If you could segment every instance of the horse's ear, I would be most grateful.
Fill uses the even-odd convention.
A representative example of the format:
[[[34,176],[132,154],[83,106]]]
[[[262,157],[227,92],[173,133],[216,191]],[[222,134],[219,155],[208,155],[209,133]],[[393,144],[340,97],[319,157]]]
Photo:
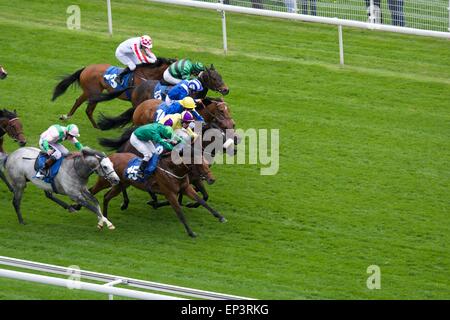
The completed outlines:
[[[215,70],[214,65],[212,63],[210,69],[213,70]]]

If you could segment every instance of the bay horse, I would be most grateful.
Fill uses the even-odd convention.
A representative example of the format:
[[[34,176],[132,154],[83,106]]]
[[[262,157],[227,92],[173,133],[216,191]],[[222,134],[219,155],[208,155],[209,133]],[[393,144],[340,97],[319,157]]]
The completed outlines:
[[[4,135],[7,134],[16,142],[22,147],[26,145],[26,139],[23,132],[23,127],[21,122],[17,114],[16,110],[12,111],[6,110],[8,109],[0,110],[0,155],[5,153],[3,146],[4,139]],[[0,179],[4,181],[10,191],[13,192],[13,190],[10,184],[6,178],[2,170],[0,170]]]
[[[158,84],[159,80],[146,80],[134,87],[129,87],[122,90],[101,94],[91,99],[90,101],[95,102],[110,101],[123,95],[128,89],[133,89],[131,97],[132,106],[136,107],[141,103],[146,100],[155,98],[154,94],[156,85]],[[195,99],[201,99],[206,97],[209,90],[215,91],[223,95],[227,95],[230,91],[228,87],[224,82],[221,76],[212,64],[210,68],[207,68],[199,74],[197,79],[202,83],[203,90],[191,96]]]
[[[86,113],[94,128],[98,127],[93,117],[93,113],[96,107],[97,102],[89,100],[106,90],[110,92],[115,90],[104,81],[103,75],[106,71],[112,65],[108,64],[94,64],[82,68],[70,75],[65,77],[58,83],[54,89],[53,95],[51,100],[54,101],[60,96],[72,85],[76,83],[82,88],[83,92],[76,100],[68,114],[59,116],[61,120],[68,120],[84,102],[88,101]],[[142,64],[137,66],[131,81],[131,85],[138,85],[143,81],[150,79],[159,80],[163,78],[163,73],[176,59],[168,59],[160,57],[154,64]],[[124,100],[128,100],[124,90],[118,98]]]
[[[0,65],[0,80],[2,80],[6,78],[8,74],[6,70],[3,68],[4,67]]]
[[[106,218],[107,216],[109,201],[122,192],[124,199],[121,209],[124,210],[128,207],[129,199],[126,190],[130,185],[147,192],[158,193],[164,195],[176,213],[178,218],[183,225],[189,236],[196,237],[196,233],[192,231],[187,222],[182,209],[177,199],[179,194],[184,194],[186,195],[207,209],[214,217],[218,218],[221,223],[226,222],[226,219],[219,213],[211,207],[202,199],[197,194],[190,184],[188,175],[194,166],[212,181],[213,179],[208,165],[205,161],[201,161],[201,164],[188,164],[182,163],[177,165],[172,162],[170,156],[162,157],[161,158],[155,171],[145,182],[141,182],[130,180],[126,177],[126,168],[130,160],[136,156],[136,154],[130,153],[115,153],[109,156],[113,164],[115,171],[119,173],[120,183],[114,186],[104,195],[103,204],[103,212]],[[95,185],[89,191],[94,195],[100,191],[109,187],[107,181],[103,178],[99,177]],[[189,163],[195,163],[193,160]],[[193,157],[194,151],[191,156]]]
[[[9,177],[13,188],[14,195],[13,204],[20,224],[25,224],[22,216],[21,207],[21,200],[27,183],[31,182],[39,188],[44,190],[45,196],[70,212],[76,211],[75,207],[68,204],[54,196],[53,192],[69,196],[71,200],[84,207],[96,214],[98,219],[97,227],[101,229],[105,223],[109,229],[115,229],[114,225],[105,217],[103,216],[98,202],[94,196],[89,192],[86,186],[91,175],[94,172],[103,177],[112,185],[118,184],[120,180],[114,170],[113,165],[110,160],[105,154],[86,147],[82,149],[81,153],[77,153],[71,154],[64,159],[58,173],[54,179],[54,183],[50,184],[38,179],[32,178],[36,173],[35,166],[35,162],[41,151],[39,149],[31,147],[21,147],[8,156],[4,155],[0,156],[0,169],[6,168]]]

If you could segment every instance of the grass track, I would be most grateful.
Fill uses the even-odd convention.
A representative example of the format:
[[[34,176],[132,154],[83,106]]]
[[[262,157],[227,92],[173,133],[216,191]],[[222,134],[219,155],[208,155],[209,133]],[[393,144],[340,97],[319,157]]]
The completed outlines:
[[[216,65],[232,90],[227,98],[238,126],[244,128],[281,128],[280,169],[276,176],[259,176],[260,165],[223,165],[213,167],[218,180],[210,189],[211,204],[228,218],[228,224],[219,224],[202,209],[186,211],[191,226],[200,236],[196,240],[188,239],[171,209],[152,210],[145,205],[146,195],[134,190],[130,192],[131,206],[125,213],[119,210],[120,199],[112,200],[110,215],[117,227],[115,231],[95,232],[95,216],[84,211],[72,216],[49,202],[32,185],[27,189],[23,204],[26,227],[18,226],[6,186],[0,185],[0,254],[66,266],[76,264],[85,269],[263,299],[299,299],[450,298],[449,213],[450,60],[448,41],[350,29],[344,29],[346,64],[344,68],[338,66],[337,30],[333,27],[232,14],[227,15],[230,53],[223,57],[221,50],[220,16],[214,12],[154,4],[141,0],[113,1],[114,37],[107,37],[105,1],[79,1],[82,14],[81,31],[67,31],[65,10],[71,1],[21,1],[12,5],[10,1],[0,0],[0,62],[10,73],[8,80],[0,82],[0,106],[17,108],[22,115],[30,145],[36,145],[39,133],[56,121],[59,114],[66,113],[79,93],[79,89],[71,90],[54,103],[49,102],[58,75],[70,73],[89,63],[115,62],[114,51],[117,44],[127,37],[146,32],[154,38],[156,54],[168,57],[191,57]],[[0,299],[93,298],[97,296],[0,279]],[[81,108],[73,119],[81,127],[83,143],[97,148],[96,136],[108,136],[91,128]],[[382,290],[371,291],[366,288],[366,268],[373,264],[380,265],[382,274]],[[115,101],[98,106],[97,111],[115,115],[129,106],[124,102]],[[16,146],[8,138],[6,150],[13,150]]]

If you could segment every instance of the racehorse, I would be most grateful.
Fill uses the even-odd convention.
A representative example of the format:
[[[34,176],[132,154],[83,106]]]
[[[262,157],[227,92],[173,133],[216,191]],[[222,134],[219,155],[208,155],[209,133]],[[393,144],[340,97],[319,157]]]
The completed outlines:
[[[0,155],[6,152],[3,147],[4,135],[7,134],[22,147],[26,145],[26,139],[23,133],[23,130],[21,122],[18,116],[16,111],[11,111],[4,109],[0,111]],[[5,183],[10,191],[13,192],[12,188],[5,176],[2,170],[0,170],[0,177]]]
[[[84,147],[81,153],[75,153],[71,154],[64,159],[58,173],[54,179],[53,184],[47,183],[39,179],[33,178],[36,172],[34,166],[36,159],[40,153],[39,149],[31,147],[24,147],[14,151],[8,158],[6,155],[0,156],[0,169],[6,168],[8,174],[13,188],[14,195],[13,200],[13,204],[20,224],[25,224],[22,215],[20,206],[24,190],[28,181],[30,181],[44,191],[46,197],[55,202],[70,212],[76,211],[74,207],[55,197],[52,192],[69,196],[75,202],[93,212],[97,215],[98,221],[97,228],[102,229],[105,222],[109,229],[115,229],[114,225],[105,217],[103,216],[98,202],[94,196],[89,192],[86,186],[90,175],[94,172],[103,177],[110,183],[114,185],[119,183],[120,179],[115,172],[112,164],[108,157],[103,153]]]
[[[8,74],[6,70],[0,65],[0,80],[2,80],[6,78]]]
[[[75,112],[81,104],[88,100],[88,105],[86,109],[86,113],[93,126],[97,129],[97,125],[93,117],[93,113],[96,107],[97,103],[89,100],[103,92],[103,90],[114,91],[114,89],[105,82],[103,76],[106,71],[112,65],[108,64],[94,64],[80,69],[70,75],[63,78],[56,86],[53,93],[52,102],[65,92],[72,84],[77,83],[81,86],[83,92],[78,98],[67,115],[61,115],[60,120],[68,120]],[[150,79],[158,80],[162,79],[163,73],[175,60],[174,59],[158,58],[156,62],[152,64],[142,64],[137,66],[130,85],[138,85],[143,81]],[[118,97],[124,100],[128,100],[125,91]]]
[[[201,99],[206,97],[209,89],[220,93],[226,96],[229,92],[229,88],[224,82],[221,76],[214,67],[212,64],[211,67],[206,69],[199,74],[198,79],[202,83],[203,91],[199,92],[192,96],[195,99]],[[131,100],[133,107],[137,107],[142,102],[149,99],[162,99],[160,92],[159,96],[155,96],[155,89],[160,80],[147,80],[142,82],[133,89],[131,97]],[[91,99],[92,102],[99,102],[112,100],[123,95],[128,90],[133,88],[129,87],[122,90],[103,94],[101,94]]]
[[[100,114],[99,122],[99,126],[102,130],[106,130],[116,128],[123,127],[131,121],[137,126],[153,122],[155,118],[154,116],[158,107],[162,102],[158,99],[150,99],[144,101],[135,108],[131,107],[120,115],[116,117],[108,117]],[[201,99],[200,104],[196,109],[205,120],[206,123],[212,123],[223,130],[230,129],[234,129],[235,125],[234,121],[231,117],[230,109],[229,108],[222,98],[208,98]]]
[[[208,165],[202,158],[201,164],[185,164],[184,162],[178,165],[174,164],[168,156],[161,158],[155,171],[145,182],[138,182],[133,180],[129,180],[126,176],[126,169],[128,164],[136,155],[132,153],[115,153],[109,156],[114,165],[114,169],[120,173],[121,183],[114,186],[104,195],[103,206],[103,211],[106,218],[108,206],[110,200],[122,192],[124,199],[121,209],[124,210],[128,207],[129,199],[126,190],[130,185],[147,192],[163,194],[166,198],[176,213],[179,220],[183,224],[188,235],[192,237],[196,237],[196,233],[192,231],[187,222],[177,198],[178,194],[184,194],[196,201],[206,209],[221,222],[226,222],[226,220],[222,215],[212,208],[202,199],[197,194],[190,184],[188,176],[189,172],[195,167],[205,176],[211,184],[215,181],[209,169]],[[100,177],[90,191],[94,195],[100,191],[107,188],[108,184],[105,179]],[[195,163],[192,159],[189,163]],[[190,156],[193,157],[194,151]]]

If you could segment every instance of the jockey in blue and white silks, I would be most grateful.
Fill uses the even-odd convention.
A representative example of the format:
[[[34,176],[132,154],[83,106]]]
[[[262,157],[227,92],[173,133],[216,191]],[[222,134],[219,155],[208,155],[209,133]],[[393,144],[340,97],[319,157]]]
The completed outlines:
[[[200,80],[196,79],[192,79],[194,80],[183,80],[169,90],[166,96],[166,97],[165,101],[167,105],[169,105],[175,100],[181,100],[188,96],[189,96],[195,93],[200,92],[204,90],[203,86]]]
[[[161,104],[156,111],[155,116],[155,122],[158,122],[167,115],[170,114],[181,113],[186,110],[190,111],[190,112],[197,121],[205,122],[203,118],[195,109],[196,105],[194,100],[190,97],[186,97],[180,101],[173,101],[169,106],[165,103]]]

